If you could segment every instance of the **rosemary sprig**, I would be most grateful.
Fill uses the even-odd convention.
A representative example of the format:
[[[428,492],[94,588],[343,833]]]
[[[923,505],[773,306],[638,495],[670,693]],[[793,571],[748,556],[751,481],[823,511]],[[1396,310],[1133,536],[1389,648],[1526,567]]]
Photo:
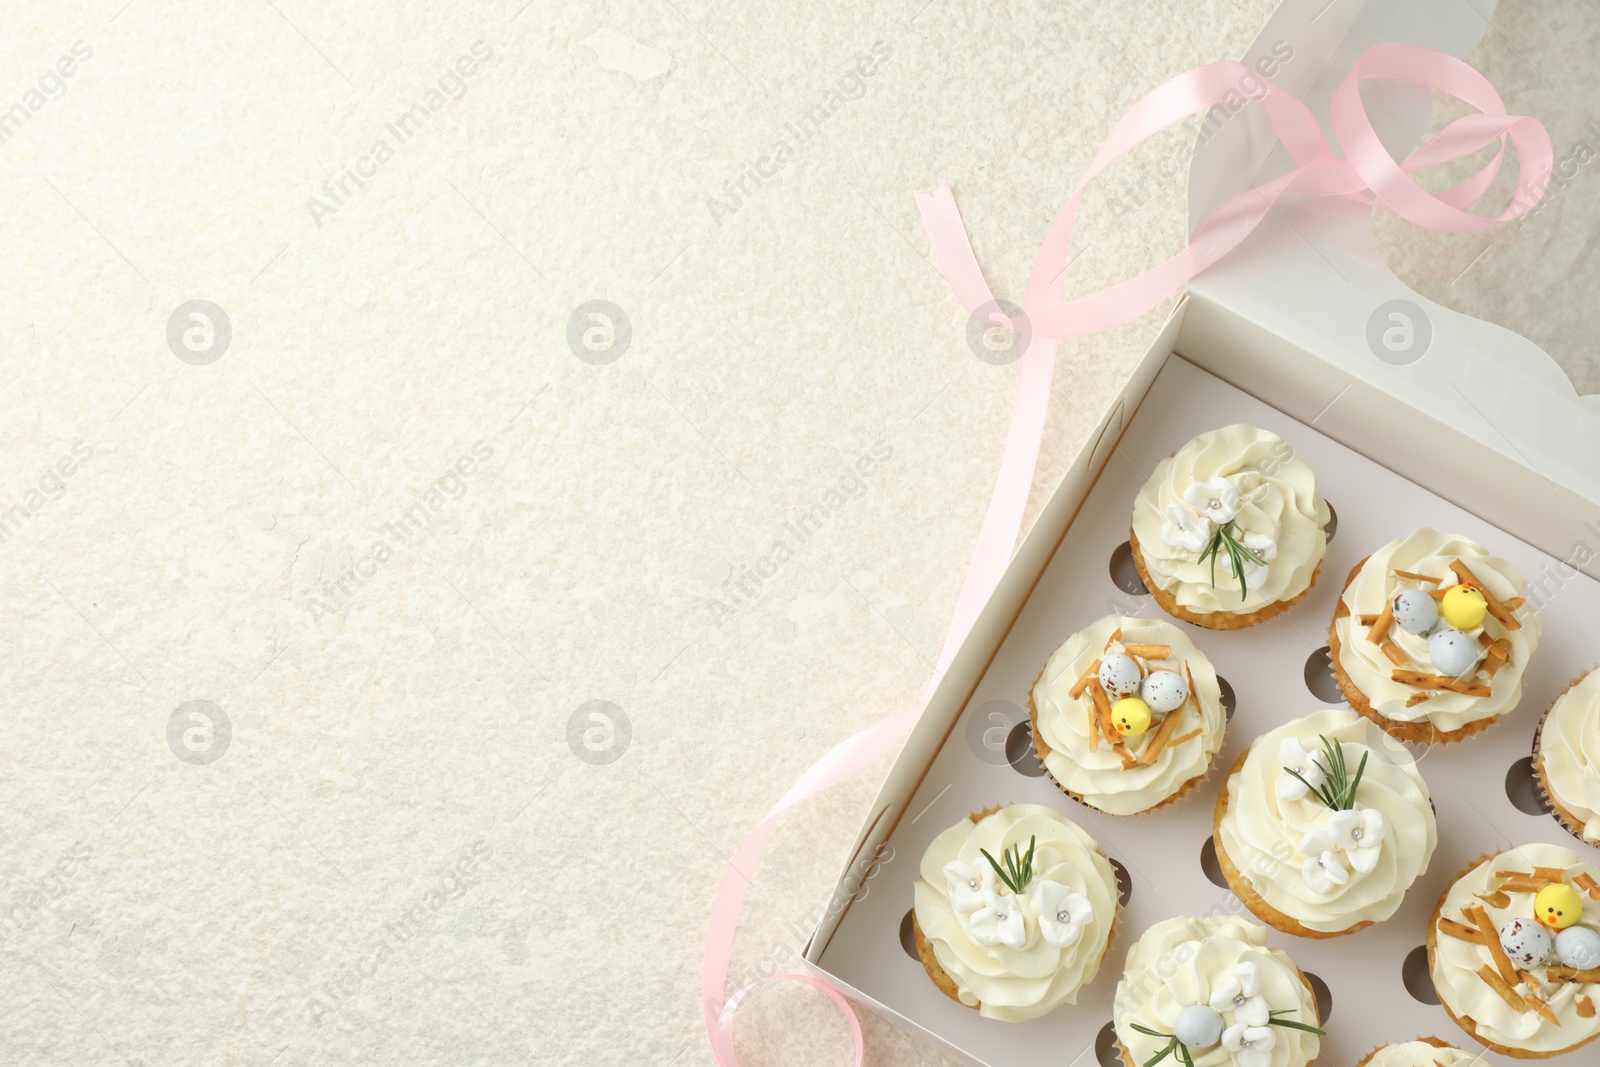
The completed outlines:
[[[1277,1026],[1321,1035],[1325,1035],[1325,1031],[1317,1027],[1308,1024],[1277,1018],[1280,1014],[1291,1014],[1297,1009],[1276,1009],[1269,1012],[1269,1025]]]
[[[1244,576],[1245,561],[1266,567],[1268,562],[1246,547],[1239,538],[1235,520],[1216,527],[1205,549],[1197,561],[1204,564],[1209,558],[1211,564],[1210,577],[1212,587],[1216,588],[1216,560],[1220,552],[1227,551],[1233,571],[1240,583],[1241,601],[1247,599],[1248,591]]]
[[[997,877],[1015,894],[1022,895],[1032,878],[1036,841],[1036,837],[1030,835],[1030,845],[1025,855],[1021,852],[1020,843],[1002,851],[1003,865],[984,849],[979,850],[993,868]]]
[[[1156,1054],[1144,1062],[1143,1067],[1154,1067],[1168,1057],[1175,1055],[1187,1067],[1194,1067],[1192,1057],[1187,1047],[1174,1035],[1147,1028],[1134,1022],[1131,1027],[1140,1033],[1159,1038],[1168,1038],[1168,1043]]]
[[[1336,811],[1354,809],[1357,792],[1370,752],[1364,752],[1353,780],[1349,775],[1348,768],[1341,745],[1336,745],[1322,734],[1319,738],[1324,748],[1324,783],[1322,787],[1315,787],[1296,770],[1283,768],[1300,781],[1329,808]]]

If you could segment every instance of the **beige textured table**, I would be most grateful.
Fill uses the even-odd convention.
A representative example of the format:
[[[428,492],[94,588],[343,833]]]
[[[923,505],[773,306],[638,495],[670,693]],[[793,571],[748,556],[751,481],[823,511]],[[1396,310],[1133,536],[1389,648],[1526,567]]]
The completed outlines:
[[[952,180],[996,292],[1017,300],[1043,231],[1112,120],[1157,80],[1244,49],[1272,9],[1270,0],[1117,5],[1027,2],[979,13],[951,0],[790,5],[311,2],[307,0],[17,0],[0,37],[0,280],[6,387],[0,397],[0,663],[7,729],[0,756],[0,1061],[9,1064],[710,1064],[699,1014],[699,962],[709,896],[742,833],[832,743],[915,698],[936,654],[998,463],[1014,375],[974,358],[962,317],[930,263],[910,194]],[[738,980],[789,967],[832,883],[880,768],[787,818],[755,878],[734,962]],[[1173,133],[1124,164],[1086,203],[1069,287],[1098,288],[1172,252],[1183,238],[1185,137]],[[1052,485],[1151,334],[1155,318],[1063,349],[1035,498]],[[751,1066],[847,1063],[846,1029],[815,993],[771,988],[740,1017],[739,1048]],[[1578,132],[1596,17],[1568,11],[1562,27],[1491,34],[1485,46],[1547,68],[1524,80]],[[902,1033],[866,1020],[873,1063],[929,1061]],[[1594,210],[1592,167],[1566,192],[1568,211]],[[1471,275],[1493,294],[1520,281],[1485,261]],[[1566,237],[1568,261],[1593,269],[1595,242]]]

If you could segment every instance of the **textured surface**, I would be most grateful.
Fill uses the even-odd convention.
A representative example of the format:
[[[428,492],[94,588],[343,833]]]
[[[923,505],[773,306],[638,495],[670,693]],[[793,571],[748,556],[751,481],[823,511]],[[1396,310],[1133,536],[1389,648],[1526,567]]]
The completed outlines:
[[[997,293],[1015,300],[1044,229],[1114,116],[1162,77],[1244,49],[1272,9],[1269,0],[1121,5],[1014,3],[975,13],[950,2],[748,6],[246,0],[27,0],[10,5],[1,44],[0,189],[8,206],[0,257],[6,384],[0,403],[0,677],[9,696],[0,766],[0,1059],[9,1064],[708,1063],[698,1008],[700,946],[709,896],[735,843],[796,774],[839,738],[915,698],[935,656],[999,458],[1013,374],[974,358],[961,316],[929,261],[909,194],[951,179]],[[874,774],[788,818],[755,879],[735,959],[736,979],[788,969],[838,871]],[[1121,166],[1086,201],[1069,288],[1098,287],[1174,251],[1182,237],[1185,137],[1173,133]],[[1064,348],[1036,491],[1053,484],[1150,335],[1152,319]],[[741,1017],[740,1048],[752,1065],[843,1063],[847,1034],[819,997],[773,988]],[[866,1020],[872,1062],[909,1065],[929,1058],[893,1027]],[[594,299],[624,310],[622,323],[573,314]],[[1552,70],[1577,108],[1582,69]],[[786,525],[803,510],[823,517],[801,538]]]

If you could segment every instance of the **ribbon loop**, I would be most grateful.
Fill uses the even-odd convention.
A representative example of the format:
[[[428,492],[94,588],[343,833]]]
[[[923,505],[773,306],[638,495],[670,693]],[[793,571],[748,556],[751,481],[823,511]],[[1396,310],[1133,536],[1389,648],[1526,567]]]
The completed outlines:
[[[1444,232],[1475,230],[1517,219],[1535,208],[1549,182],[1552,154],[1548,131],[1534,118],[1507,115],[1502,99],[1485,77],[1457,58],[1419,46],[1386,43],[1364,52],[1331,98],[1330,118],[1344,157],[1335,156],[1307,104],[1235,61],[1214,63],[1179,75],[1152,90],[1115,123],[1050,228],[1032,265],[1023,306],[1025,325],[1003,311],[985,279],[948,184],[915,199],[940,272],[965,311],[1010,328],[1026,327],[1012,416],[996,484],[936,667],[921,701],[841,741],[803,774],[740,845],[720,884],[711,910],[703,973],[703,1002],[708,1035],[720,1067],[739,1067],[732,1036],[733,1018],[746,994],[767,981],[792,980],[816,987],[845,1014],[853,1035],[856,1067],[864,1062],[860,1022],[841,993],[815,976],[783,974],[749,984],[723,1001],[736,926],[750,878],[781,812],[861,772],[894,749],[915,723],[1010,560],[1022,525],[1045,423],[1058,340],[1095,333],[1129,322],[1156,306],[1233,249],[1289,194],[1346,198],[1370,205],[1379,203],[1421,227]],[[1075,213],[1087,184],[1133,147],[1196,114],[1224,105],[1234,108],[1241,97],[1260,103],[1295,168],[1231,197],[1198,228],[1187,246],[1165,263],[1097,292],[1065,302],[1060,294]],[[1455,120],[1402,163],[1390,157],[1367,116],[1359,91],[1362,80],[1394,80],[1441,91],[1464,101],[1479,113]],[[1492,186],[1509,141],[1517,150],[1520,171],[1517,195],[1498,217],[1476,216],[1465,209]],[[1440,194],[1427,193],[1411,175],[1470,155],[1498,143],[1496,155],[1467,180]]]

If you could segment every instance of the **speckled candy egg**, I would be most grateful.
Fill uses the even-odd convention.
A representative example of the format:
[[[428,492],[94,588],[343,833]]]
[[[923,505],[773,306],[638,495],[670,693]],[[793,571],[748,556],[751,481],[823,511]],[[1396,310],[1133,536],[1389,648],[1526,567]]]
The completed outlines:
[[[1174,1023],[1174,1036],[1191,1051],[1210,1048],[1220,1041],[1224,1027],[1222,1017],[1218,1012],[1206,1005],[1194,1005],[1181,1010]]]
[[[1552,940],[1548,932],[1539,924],[1529,920],[1515,919],[1503,926],[1500,931],[1501,946],[1512,962],[1524,968],[1542,964],[1548,957],[1552,948]]]
[[[1131,696],[1139,693],[1142,681],[1142,674],[1138,665],[1131,657],[1123,653],[1110,653],[1103,657],[1099,671],[1099,680],[1102,687],[1107,693],[1116,696]]]
[[[1433,628],[1439,617],[1439,606],[1431,595],[1419,589],[1409,589],[1397,593],[1392,602],[1394,621],[1406,632],[1418,635],[1425,634]]]
[[[1175,672],[1166,670],[1154,670],[1144,680],[1139,694],[1153,712],[1166,713],[1173,711],[1181,706],[1187,698],[1187,687],[1182,677]]]
[[[1447,627],[1435,633],[1429,638],[1429,652],[1433,665],[1438,673],[1455,678],[1463,677],[1474,669],[1479,661],[1481,649],[1478,642],[1461,631]]]
[[[1600,967],[1600,934],[1588,927],[1572,926],[1557,933],[1554,940],[1555,953],[1562,964],[1580,971]]]

